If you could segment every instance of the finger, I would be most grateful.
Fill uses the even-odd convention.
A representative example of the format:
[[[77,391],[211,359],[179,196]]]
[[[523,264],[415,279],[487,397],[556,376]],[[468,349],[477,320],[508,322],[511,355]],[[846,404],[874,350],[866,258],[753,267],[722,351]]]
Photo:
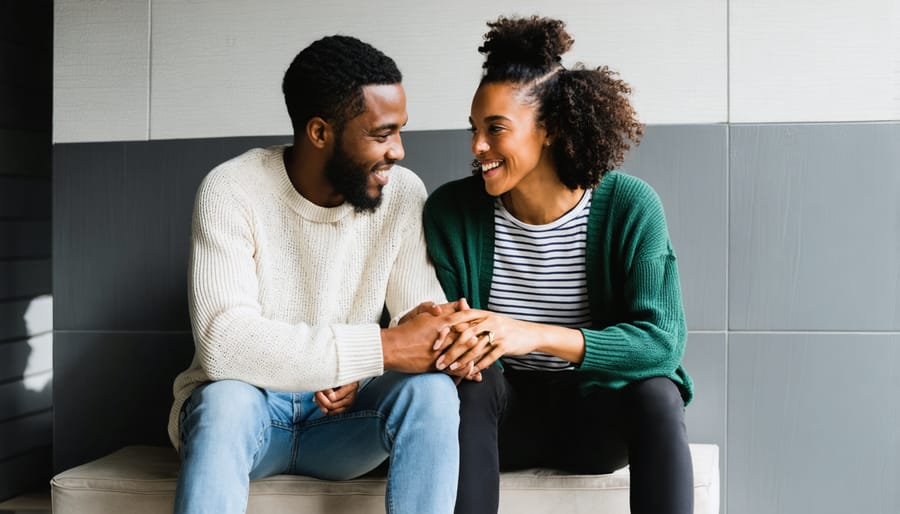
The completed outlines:
[[[481,310],[468,308],[468,309],[459,311],[449,315],[446,322],[453,326],[455,330],[460,331],[457,327],[462,325],[475,323],[483,321],[487,317],[489,313]]]
[[[445,314],[449,314],[455,312],[459,309],[459,302],[458,301],[454,302],[449,302],[442,304],[435,304],[435,310],[434,315],[439,316]]]
[[[481,335],[476,337],[477,343],[455,360],[455,361],[448,364],[448,369],[470,368],[474,368],[475,363],[488,353],[491,349],[490,345],[492,336]]]
[[[467,310],[471,309],[465,297],[459,299],[459,310]]]
[[[479,345],[478,338],[472,336],[466,337],[468,330],[459,336],[453,344],[448,347],[435,363],[437,369],[442,370],[446,368],[454,370],[461,366],[457,361],[462,356],[472,349]]]
[[[333,405],[330,399],[326,395],[326,391],[320,391],[315,393],[315,401],[321,410],[327,414]]]
[[[346,396],[337,401],[332,403],[332,405],[329,409],[329,411],[335,411],[339,409],[343,409],[345,410],[350,407],[353,403],[355,399],[355,395],[351,394],[351,395]]]
[[[441,306],[440,306],[434,302],[428,302],[422,304],[424,308],[423,312],[436,316],[441,315]]]
[[[440,350],[445,347],[445,345],[451,343],[447,336],[451,333],[451,329],[448,325],[439,330],[438,335],[433,345],[433,350]]]
[[[344,398],[349,395],[355,395],[356,391],[358,391],[359,385],[358,381],[353,383],[347,384],[336,389],[334,389],[334,398],[332,398],[332,401],[336,401]]]
[[[495,345],[491,350],[480,358],[476,363],[475,368],[479,373],[494,364],[497,360],[503,356],[503,350],[499,346]]]
[[[491,330],[486,323],[473,323],[460,333],[457,340],[464,341],[468,341],[480,338],[484,334],[491,331]]]

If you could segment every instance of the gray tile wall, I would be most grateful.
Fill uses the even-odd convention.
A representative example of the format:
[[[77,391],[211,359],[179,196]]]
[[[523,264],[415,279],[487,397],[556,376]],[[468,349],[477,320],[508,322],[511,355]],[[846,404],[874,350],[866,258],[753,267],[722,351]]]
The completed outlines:
[[[42,0],[30,2],[0,2],[0,501],[45,484],[50,478],[52,433],[52,357],[51,243],[51,166],[50,155],[52,64],[52,1]]]
[[[644,142],[622,168],[649,181],[662,197],[679,262],[690,334],[685,363],[696,382],[697,396],[687,411],[690,441],[720,444],[724,511],[735,514],[863,511],[848,506],[861,504],[866,512],[900,512],[900,499],[890,486],[898,482],[897,376],[900,234],[900,156],[892,141],[900,141],[900,124],[845,124],[841,125],[678,125],[649,127]],[[203,175],[216,164],[252,146],[285,142],[287,137],[112,143],[55,145],[54,224],[56,424],[55,464],[58,469],[93,458],[123,443],[164,443],[172,377],[186,365],[192,353],[186,309],[185,280],[192,194]],[[468,134],[462,130],[406,133],[407,166],[418,172],[429,188],[468,174]],[[139,402],[147,407],[139,413],[130,402]]]

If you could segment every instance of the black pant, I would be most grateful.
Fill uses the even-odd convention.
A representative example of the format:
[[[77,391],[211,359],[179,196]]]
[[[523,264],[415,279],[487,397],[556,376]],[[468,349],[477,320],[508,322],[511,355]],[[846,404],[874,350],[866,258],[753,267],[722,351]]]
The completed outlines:
[[[692,463],[685,430],[683,401],[676,385],[667,378],[655,378],[633,383],[619,390],[601,388],[582,394],[580,387],[585,375],[578,372],[523,372],[508,370],[504,373],[495,366],[484,372],[482,383],[464,381],[458,388],[460,400],[460,477],[455,513],[460,514],[497,513],[499,500],[499,471],[537,467],[552,468],[574,473],[591,474],[609,473],[629,463],[631,480],[630,500],[632,513],[693,513],[693,480]]]

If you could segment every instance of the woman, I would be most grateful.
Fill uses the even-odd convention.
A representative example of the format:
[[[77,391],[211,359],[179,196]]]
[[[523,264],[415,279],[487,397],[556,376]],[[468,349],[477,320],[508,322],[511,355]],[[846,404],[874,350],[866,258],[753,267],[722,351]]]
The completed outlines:
[[[645,182],[614,170],[643,132],[627,97],[631,89],[607,69],[563,68],[560,58],[574,43],[559,20],[536,18],[500,19],[491,23],[480,52],[486,55],[483,77],[472,101],[471,117],[474,176],[442,186],[427,202],[425,214],[427,244],[448,298],[465,298],[471,307],[454,314],[452,321],[459,336],[437,361],[438,369],[467,371],[478,380],[461,381],[461,468],[456,513],[498,512],[499,469],[547,467],[578,473],[606,473],[631,464],[631,505],[633,513],[689,513],[693,507],[692,465],[684,425],[684,406],[692,397],[692,382],[681,366],[686,333],[677,268],[659,198]]]

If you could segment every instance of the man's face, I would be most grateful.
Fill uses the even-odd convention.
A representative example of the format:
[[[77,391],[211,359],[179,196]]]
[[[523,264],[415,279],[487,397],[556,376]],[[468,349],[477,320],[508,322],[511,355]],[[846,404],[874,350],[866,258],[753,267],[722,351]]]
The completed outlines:
[[[326,164],[325,174],[335,191],[359,211],[372,211],[381,203],[382,189],[389,181],[389,172],[394,163],[402,159],[405,155],[399,130],[407,123],[406,101],[404,89],[400,84],[387,85],[370,85],[362,88],[367,111],[345,123],[342,130],[335,137],[333,153]]]

